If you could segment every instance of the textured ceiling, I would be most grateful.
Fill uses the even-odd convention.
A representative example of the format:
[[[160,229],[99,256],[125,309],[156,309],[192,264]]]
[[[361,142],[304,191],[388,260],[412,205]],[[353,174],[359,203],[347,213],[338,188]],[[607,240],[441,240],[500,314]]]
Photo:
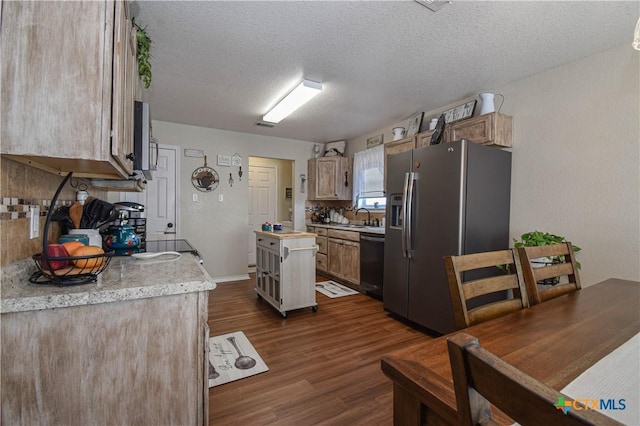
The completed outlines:
[[[146,28],[153,41],[152,50],[153,83],[142,97],[151,104],[152,119],[206,127],[318,142],[348,139],[360,136],[408,118],[416,112],[438,108],[461,99],[595,53],[631,42],[635,24],[640,14],[640,2],[596,1],[454,1],[435,13],[413,1],[260,1],[194,2],[172,1],[141,1],[132,3],[131,12],[137,23]],[[323,92],[272,129],[255,126],[266,111],[304,77],[324,84]]]

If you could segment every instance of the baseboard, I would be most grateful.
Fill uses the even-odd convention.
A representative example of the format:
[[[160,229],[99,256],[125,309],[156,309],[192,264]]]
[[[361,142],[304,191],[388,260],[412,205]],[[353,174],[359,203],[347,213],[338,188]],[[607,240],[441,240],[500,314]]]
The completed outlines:
[[[213,277],[213,281],[217,283],[227,282],[238,281],[245,281],[251,278],[248,274],[244,274],[246,275],[239,275],[220,277]]]

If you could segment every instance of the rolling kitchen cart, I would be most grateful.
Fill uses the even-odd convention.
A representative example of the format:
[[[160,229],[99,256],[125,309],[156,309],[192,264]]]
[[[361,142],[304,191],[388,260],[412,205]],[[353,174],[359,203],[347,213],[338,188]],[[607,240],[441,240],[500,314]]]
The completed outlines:
[[[272,232],[256,231],[256,284],[255,289],[259,297],[267,301],[279,311],[282,316],[286,319],[287,311],[309,307],[315,312],[318,308],[315,295],[315,257],[318,247],[315,242],[316,234],[312,233],[285,230]]]

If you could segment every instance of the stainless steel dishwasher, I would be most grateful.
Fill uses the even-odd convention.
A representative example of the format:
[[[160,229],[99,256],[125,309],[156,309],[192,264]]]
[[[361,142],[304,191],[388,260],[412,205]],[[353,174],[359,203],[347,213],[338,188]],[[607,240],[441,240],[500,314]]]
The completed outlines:
[[[382,301],[382,294],[384,270],[384,244],[385,240],[384,235],[361,233],[360,236],[360,287],[366,294]]]

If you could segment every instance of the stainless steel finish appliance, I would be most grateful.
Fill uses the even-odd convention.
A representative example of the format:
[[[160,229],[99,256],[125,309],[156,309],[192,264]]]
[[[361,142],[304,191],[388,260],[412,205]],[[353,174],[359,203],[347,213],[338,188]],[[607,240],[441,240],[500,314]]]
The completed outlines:
[[[430,146],[389,156],[387,163],[387,204],[384,261],[383,301],[385,309],[440,334],[455,330],[453,315],[443,257],[447,255],[456,255],[509,248],[509,229],[511,153],[497,148],[483,146],[461,140],[450,143]]]
[[[157,170],[158,152],[158,144],[153,140],[152,135],[151,119],[149,109],[149,104],[137,101],[134,101],[134,153],[133,166],[134,170],[141,171],[147,180],[152,180],[151,170]]]
[[[382,299],[383,280],[384,272],[384,247],[385,239],[384,235],[378,234],[374,234],[360,233],[360,287],[366,294],[378,299]]]

